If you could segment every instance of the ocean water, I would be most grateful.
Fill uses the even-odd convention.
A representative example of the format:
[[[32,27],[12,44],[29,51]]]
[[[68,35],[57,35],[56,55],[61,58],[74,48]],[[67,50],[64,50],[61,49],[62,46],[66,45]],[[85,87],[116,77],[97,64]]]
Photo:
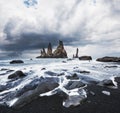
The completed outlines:
[[[76,105],[80,104],[80,101],[87,97],[87,94],[84,88],[88,86],[86,85],[94,81],[98,82],[103,80],[106,79],[110,79],[114,81],[114,77],[119,76],[120,76],[120,64],[116,63],[108,63],[98,62],[94,60],[89,62],[90,61],[81,61],[77,59],[49,59],[45,58],[47,59],[31,59],[33,60],[27,59],[21,59],[25,62],[22,64],[12,64],[8,63],[12,60],[0,60],[0,91],[0,104],[10,106],[10,107],[15,105],[18,100],[20,100],[21,97],[15,95],[22,89],[26,86],[34,85],[39,84],[39,80],[41,80],[41,76],[42,77],[46,79],[51,78],[57,81],[59,85],[58,87],[48,92],[43,93],[41,94],[40,92],[39,96],[49,96],[55,94],[60,90],[68,95],[68,98],[63,102],[63,106],[68,107],[72,105]],[[20,70],[27,75],[26,77],[11,81],[8,77],[11,74],[17,71]],[[65,86],[71,81],[75,84],[77,81],[86,84],[85,86],[79,88],[74,85],[74,88],[70,89],[66,89]],[[68,75],[69,76],[75,75],[76,73],[79,79],[68,79]],[[90,73],[83,73],[81,72],[86,71]],[[26,93],[27,92],[24,92],[24,97]],[[31,90],[33,91],[32,94],[35,90]],[[114,67],[109,67],[112,66]]]

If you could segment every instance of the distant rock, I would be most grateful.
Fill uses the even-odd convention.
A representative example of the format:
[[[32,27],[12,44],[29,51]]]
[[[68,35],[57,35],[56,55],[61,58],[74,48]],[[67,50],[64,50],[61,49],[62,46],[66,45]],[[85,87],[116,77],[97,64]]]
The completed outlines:
[[[66,61],[62,61],[62,63],[68,63]]]
[[[79,60],[92,60],[92,57],[90,56],[83,56],[79,57]]]
[[[72,58],[68,58],[67,61],[71,61],[75,59]]]
[[[50,42],[48,45],[47,54],[44,48],[43,49],[42,51],[41,49],[41,55],[35,58],[67,58],[67,53],[65,49],[64,48],[63,42],[61,41],[59,41],[59,44],[56,50],[52,53],[52,46]]]
[[[21,71],[16,71],[16,72],[8,76],[8,79],[12,79],[24,77],[27,76]]]
[[[42,68],[41,70],[46,70],[46,68]]]
[[[96,61],[105,62],[120,62],[120,57],[111,57],[107,56],[105,57],[96,59]]]
[[[25,63],[21,60],[13,60],[9,63],[12,64],[14,64]]]
[[[117,68],[119,66],[106,66],[103,68]]]
[[[79,50],[77,47],[76,52],[75,56],[73,53],[73,58],[78,58],[78,54]]]
[[[4,68],[3,67],[0,71],[6,71],[10,69]]]
[[[91,72],[87,71],[80,71],[80,73],[89,74]]]

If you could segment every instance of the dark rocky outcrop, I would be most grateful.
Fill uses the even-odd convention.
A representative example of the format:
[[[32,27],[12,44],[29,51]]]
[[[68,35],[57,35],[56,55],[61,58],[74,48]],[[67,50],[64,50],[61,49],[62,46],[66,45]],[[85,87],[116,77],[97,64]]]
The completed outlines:
[[[88,71],[80,71],[80,73],[87,74],[91,73]]]
[[[92,57],[90,56],[83,56],[79,57],[79,60],[92,60]]]
[[[12,64],[25,63],[21,60],[13,60],[9,63]]]
[[[96,59],[96,61],[105,62],[120,62],[120,57],[111,57],[107,56],[105,57]]]
[[[43,58],[46,58],[47,56],[45,49],[43,48],[41,51],[41,56],[39,57]]]
[[[22,92],[24,93],[19,95],[21,95],[17,101],[18,102],[14,102],[16,103],[11,107],[18,109],[16,108],[19,108],[30,102],[35,99],[39,97],[40,94],[50,91],[59,86],[57,79],[53,78],[44,78],[46,79],[41,79],[40,83],[36,86],[33,88],[32,89],[32,90],[28,88],[28,90],[26,93],[23,89]],[[19,93],[21,93],[20,91]],[[25,89],[26,91],[26,88]]]
[[[78,55],[79,49],[77,47],[76,52],[75,56],[73,53],[73,58],[78,58],[79,56]]]
[[[112,80],[108,79],[106,79],[104,80],[99,82],[98,85],[103,86],[109,87],[114,86],[115,86]]]
[[[42,68],[41,70],[46,70],[46,68]]]
[[[61,41],[59,41],[59,44],[57,48],[53,53],[53,57],[56,58],[67,58],[67,54],[65,49],[64,48],[63,42]]]
[[[44,48],[43,49],[42,51],[41,49],[41,55],[36,58],[67,58],[67,53],[65,49],[64,48],[63,42],[61,41],[59,41],[59,44],[56,50],[52,53],[52,48],[51,43],[49,43],[47,51],[47,54]]]
[[[76,54],[76,58],[78,58],[78,54],[79,50],[77,47]]]
[[[117,68],[119,66],[106,66],[103,68]]]
[[[16,72],[8,76],[8,79],[14,79],[23,77],[27,76],[21,71],[16,71]]]
[[[52,51],[52,46],[50,42],[48,45],[47,55],[48,57],[52,57],[53,56]]]

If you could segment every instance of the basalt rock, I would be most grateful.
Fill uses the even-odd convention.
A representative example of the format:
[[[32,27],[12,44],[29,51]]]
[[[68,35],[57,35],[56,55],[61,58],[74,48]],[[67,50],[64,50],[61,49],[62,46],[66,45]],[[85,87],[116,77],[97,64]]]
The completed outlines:
[[[33,86],[31,87],[27,87],[27,89],[25,88],[19,92],[17,96],[20,96],[17,101],[16,101],[12,107],[12,108],[17,109],[25,105],[33,100],[38,98],[40,94],[45,93],[54,89],[59,86],[58,82],[57,84],[58,80],[54,78],[49,79],[51,78],[46,78],[44,79],[39,79],[41,80],[37,86],[36,84],[33,88]],[[27,91],[24,91],[25,90]]]
[[[78,54],[79,50],[77,47],[76,51],[76,55],[73,54],[73,58],[78,58]]]
[[[106,62],[120,62],[120,57],[113,57],[105,56],[107,57],[99,58],[95,61]]]
[[[12,79],[24,77],[27,76],[21,71],[16,71],[16,72],[8,76],[8,79]]]
[[[52,51],[52,47],[50,42],[48,46],[47,55],[48,57],[52,57],[53,56]]]
[[[79,57],[79,60],[92,60],[92,57],[90,56],[83,56]]]
[[[56,58],[67,58],[67,54],[65,49],[64,48],[63,42],[61,41],[59,41],[59,44],[57,48],[53,53],[53,57]]]
[[[119,66],[106,66],[103,68],[117,68]]]
[[[14,64],[25,63],[21,60],[13,60],[9,63],[12,64]]]
[[[47,54],[44,48],[43,49],[42,51],[41,49],[41,55],[36,58],[67,58],[67,53],[65,49],[64,48],[63,42],[61,41],[59,41],[59,44],[56,50],[52,53],[52,46],[50,42],[48,45]]]

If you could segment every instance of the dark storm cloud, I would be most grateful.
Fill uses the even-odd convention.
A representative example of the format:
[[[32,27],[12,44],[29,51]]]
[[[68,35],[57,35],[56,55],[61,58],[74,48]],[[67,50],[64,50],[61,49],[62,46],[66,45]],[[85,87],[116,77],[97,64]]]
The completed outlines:
[[[58,41],[61,40],[63,41],[65,45],[69,45],[73,46],[82,45],[80,46],[90,43],[88,40],[87,42],[83,36],[85,36],[81,30],[81,34],[79,37],[76,31],[76,33],[73,37],[68,36],[64,36],[60,34],[55,33],[51,33],[43,32],[42,34],[33,32],[29,32],[27,33],[21,32],[17,34],[17,32],[14,36],[12,33],[17,26],[14,21],[10,20],[12,21],[9,21],[6,25],[4,29],[4,33],[6,34],[6,41],[10,43],[5,44],[0,46],[1,50],[6,51],[6,56],[17,56],[21,55],[23,51],[32,50],[37,50],[43,48],[47,48],[49,42],[51,42],[52,46],[56,46],[58,45]],[[43,30],[46,31],[48,30]]]
[[[53,43],[52,44],[52,46],[57,46],[59,40],[62,40],[63,41],[65,45],[72,45],[73,42],[78,41],[75,38],[63,37],[61,35],[57,34],[43,34],[29,33],[21,34],[19,38],[18,36],[15,41],[14,39],[16,38],[14,37],[12,37],[9,32],[8,32],[6,40],[10,42],[6,44],[5,44],[2,46],[1,47],[2,50],[6,51],[6,55],[9,56],[17,56],[21,55],[23,51],[30,50],[34,50],[43,48],[47,48],[49,42]]]
[[[99,49],[100,45],[104,48],[107,48],[106,51],[102,50],[101,54],[107,53],[111,49],[112,53],[116,53],[120,50],[119,45],[120,27],[119,23],[120,15],[119,17],[120,10],[119,5],[120,7],[120,3],[119,0],[111,0],[113,1],[107,0],[64,0],[58,1],[54,0],[48,1],[50,0],[37,0],[39,4],[38,4],[36,8],[32,7],[26,8],[22,2],[17,0],[13,0],[12,3],[6,6],[6,3],[10,2],[9,1],[9,0],[5,1],[1,1],[0,8],[4,10],[0,10],[1,17],[0,30],[0,51],[2,54],[0,57],[7,56],[18,56],[22,54],[22,53],[31,52],[37,51],[44,47],[45,48],[47,47],[49,42],[51,42],[53,47],[56,47],[58,44],[58,40],[62,40],[66,46],[72,46],[73,48],[80,47],[84,49],[83,52],[86,51],[97,51],[95,50]],[[31,6],[28,2],[27,5]],[[96,52],[92,53],[96,55]],[[92,46],[92,49],[89,48]],[[111,48],[109,47],[114,46]],[[28,0],[23,0],[26,1]]]

